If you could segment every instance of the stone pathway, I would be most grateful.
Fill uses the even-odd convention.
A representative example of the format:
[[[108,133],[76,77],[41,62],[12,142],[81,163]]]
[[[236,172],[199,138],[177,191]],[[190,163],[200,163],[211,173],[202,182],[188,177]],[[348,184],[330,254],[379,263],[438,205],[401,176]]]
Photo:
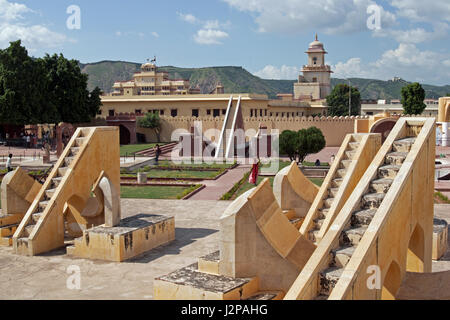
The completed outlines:
[[[224,194],[232,188],[234,184],[238,182],[244,175],[247,172],[251,169],[251,165],[240,165],[230,170],[225,174],[216,180],[204,180],[198,183],[206,185],[207,186],[189,199],[190,200],[219,200],[222,196]]]
[[[199,257],[219,250],[219,218],[230,203],[229,201],[154,200],[121,199],[122,218],[142,213],[161,214],[175,217],[176,239],[169,244],[162,246],[135,258],[121,263],[90,260],[70,257],[65,254],[65,249],[56,250],[39,256],[30,257],[13,254],[11,247],[0,247],[0,300],[11,299],[85,299],[89,300],[102,299],[112,300],[117,299],[153,299],[153,279],[196,262]],[[68,266],[79,267],[81,278],[81,286],[79,290],[68,289],[66,283],[72,272],[68,272]]]

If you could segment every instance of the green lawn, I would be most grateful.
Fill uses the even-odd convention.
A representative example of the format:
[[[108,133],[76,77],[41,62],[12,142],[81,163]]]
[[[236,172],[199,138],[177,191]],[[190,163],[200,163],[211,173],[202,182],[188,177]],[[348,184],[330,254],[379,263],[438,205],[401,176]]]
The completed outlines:
[[[195,189],[194,187],[160,186],[147,186],[141,187],[125,186],[121,186],[121,198],[126,198],[149,199],[178,199],[189,193]]]
[[[201,163],[197,164],[193,162],[177,164],[171,161],[167,160],[160,160],[158,164],[158,166],[150,166],[151,168],[162,167],[168,168],[173,167],[194,168],[205,168],[222,169],[226,169],[231,167],[235,164],[233,163],[229,164],[225,163],[211,163],[213,164],[205,163]],[[145,170],[145,166],[143,169]]]
[[[182,170],[151,170],[147,171],[143,170],[142,172],[146,172],[148,178],[175,178],[180,179],[195,178],[199,178],[203,179],[216,177],[222,170],[206,171]],[[122,174],[122,176],[130,176],[135,177],[137,174]]]
[[[131,156],[135,153],[147,149],[155,147],[157,143],[151,143],[149,144],[142,144],[128,145],[124,145],[120,146],[120,156],[124,156],[126,155]],[[164,143],[159,143],[160,146],[164,145]]]

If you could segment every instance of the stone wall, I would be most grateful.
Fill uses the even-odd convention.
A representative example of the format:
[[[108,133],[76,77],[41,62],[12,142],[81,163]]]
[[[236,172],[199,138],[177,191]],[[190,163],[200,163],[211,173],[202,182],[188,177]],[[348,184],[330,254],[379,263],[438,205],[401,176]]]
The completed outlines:
[[[285,118],[263,117],[244,117],[244,126],[245,130],[252,129],[257,133],[260,124],[266,126],[269,134],[271,129],[278,129],[280,133],[285,130],[298,130],[308,128],[314,126],[320,129],[324,135],[328,146],[340,146],[346,134],[354,132],[355,119],[365,119],[368,117],[307,117]],[[203,132],[209,129],[214,129],[221,130],[223,123],[224,117],[201,117],[197,118],[193,117],[161,117],[162,126],[161,129],[161,138],[162,142],[167,142],[171,141],[172,132],[177,129],[184,129],[190,131],[191,126],[193,126],[195,121],[202,121]],[[137,133],[141,133],[146,135],[147,141],[156,141],[156,136],[152,129],[137,128]]]

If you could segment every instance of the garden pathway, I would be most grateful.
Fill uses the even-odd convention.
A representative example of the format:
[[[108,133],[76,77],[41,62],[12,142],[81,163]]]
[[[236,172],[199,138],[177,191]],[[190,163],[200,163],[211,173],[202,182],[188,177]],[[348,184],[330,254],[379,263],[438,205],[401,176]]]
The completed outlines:
[[[235,183],[242,179],[243,175],[251,169],[251,165],[241,164],[234,168],[235,169],[228,170],[228,172],[220,177],[216,180],[204,180],[199,182],[199,184],[204,184],[206,187],[190,198],[188,200],[219,200],[222,196],[224,194],[232,188]]]

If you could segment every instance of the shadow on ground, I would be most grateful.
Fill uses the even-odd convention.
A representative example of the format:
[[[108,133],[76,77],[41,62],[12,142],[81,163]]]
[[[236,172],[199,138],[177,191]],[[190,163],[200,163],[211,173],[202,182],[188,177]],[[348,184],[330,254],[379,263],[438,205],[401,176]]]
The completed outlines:
[[[140,255],[131,259],[123,261],[129,263],[147,263],[159,258],[165,255],[175,255],[180,253],[180,249],[194,242],[198,239],[206,237],[219,231],[218,230],[202,228],[175,228],[175,240],[168,244],[158,247]]]

